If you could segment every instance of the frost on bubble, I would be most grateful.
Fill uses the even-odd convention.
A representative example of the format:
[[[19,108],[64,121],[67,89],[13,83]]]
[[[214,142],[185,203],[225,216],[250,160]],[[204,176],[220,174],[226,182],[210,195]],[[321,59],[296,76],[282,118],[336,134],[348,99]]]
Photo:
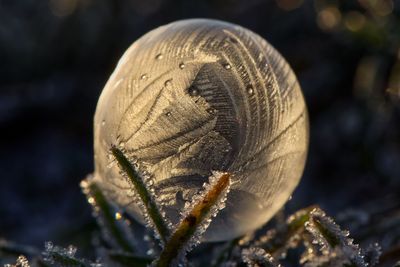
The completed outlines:
[[[252,247],[245,249],[242,250],[242,259],[249,267],[255,266],[276,267],[280,267],[281,265],[275,261],[271,254],[268,253],[264,250],[260,248]]]

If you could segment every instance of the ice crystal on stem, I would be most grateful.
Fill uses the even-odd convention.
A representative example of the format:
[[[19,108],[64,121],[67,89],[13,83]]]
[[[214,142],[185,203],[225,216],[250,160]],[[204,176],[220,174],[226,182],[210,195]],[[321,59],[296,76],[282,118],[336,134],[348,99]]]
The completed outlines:
[[[323,266],[328,267],[349,266],[353,266],[347,258],[340,249],[340,248],[336,247],[338,248],[333,249],[330,254],[320,254],[318,255],[314,254],[307,260],[303,266],[306,267],[319,267]]]
[[[379,259],[382,253],[382,250],[379,244],[377,243],[372,243],[374,244],[370,244],[365,251],[365,260],[368,264],[370,266],[374,266],[378,264],[379,263]]]
[[[280,267],[281,265],[275,261],[271,254],[267,253],[264,249],[255,247],[251,247],[242,250],[242,258],[245,263],[250,267],[260,266],[261,267]]]
[[[83,259],[80,259],[75,256],[77,249],[71,245],[66,248],[58,247],[59,246],[54,246],[52,242],[45,242],[45,251],[42,253],[44,261],[52,266],[61,266],[76,267],[74,266],[81,267],[99,267],[103,266],[99,263],[92,263],[87,261]]]
[[[182,219],[175,231],[171,236],[164,248],[159,258],[154,264],[159,267],[165,267],[173,265],[176,265],[184,259],[186,252],[191,250],[196,245],[200,242],[201,235],[205,232],[211,221],[211,218],[217,215],[218,211],[224,208],[227,195],[229,191],[231,181],[229,173],[215,172],[209,179],[209,183],[204,185],[202,191],[193,198],[192,204],[186,205],[185,210],[182,214]]]
[[[300,259],[300,264],[310,267],[317,266],[340,266],[345,264],[358,267],[373,266],[377,264],[380,252],[379,246],[372,247],[367,250],[364,256],[359,246],[353,243],[353,239],[349,238],[349,232],[340,229],[340,227],[318,207],[313,206],[297,212],[293,215],[289,217],[285,224],[279,225],[275,228],[269,231],[252,244],[254,245],[263,248],[274,256],[284,255],[288,249],[299,245],[300,241],[304,244],[305,250]]]
[[[227,196],[229,192],[230,188],[230,176],[228,173],[218,172],[214,171],[212,176],[209,177],[209,182],[203,184],[202,190],[193,197],[190,202],[186,202],[182,213],[181,222],[188,219],[193,213],[197,209],[199,210],[198,212],[204,212],[202,220],[197,227],[196,230],[187,246],[188,252],[194,246],[200,243],[201,237],[211,223],[212,218],[217,216],[218,212],[224,208],[226,203]],[[202,207],[201,204],[207,205],[209,200],[214,202],[208,207]],[[210,209],[206,211],[200,211],[202,209]]]
[[[191,202],[187,202],[184,206],[179,223],[173,228],[162,209],[161,196],[157,195],[154,189],[153,177],[143,169],[135,158],[129,158],[125,156],[123,148],[111,147],[111,159],[119,164],[121,175],[130,183],[135,204],[141,207],[146,219],[148,234],[152,229],[160,239],[155,240],[152,235],[140,235],[143,240],[135,239],[133,228],[124,219],[125,214],[119,211],[106,197],[93,179],[89,177],[81,182],[81,187],[93,209],[105,240],[110,245],[101,249],[101,254],[102,263],[97,262],[93,263],[85,259],[80,259],[75,256],[77,250],[73,245],[66,248],[54,246],[51,242],[47,242],[42,257],[33,258],[38,254],[35,249],[22,248],[0,239],[0,251],[10,252],[14,255],[27,255],[33,259],[33,267],[37,262],[41,266],[57,267],[62,266],[96,267],[107,266],[137,266],[143,267],[151,265],[157,267],[186,266],[190,264],[185,254],[201,241],[202,234],[206,231],[212,220],[225,205],[231,184],[231,174],[222,172],[214,172],[209,178],[209,182],[204,184],[202,189],[193,197]],[[214,267],[228,267],[240,266],[244,263],[250,266],[280,266],[279,262],[274,259],[284,258],[288,250],[303,244],[305,249],[299,263],[306,267],[335,266],[369,267],[377,264],[381,253],[379,245],[375,244],[366,249],[363,254],[360,248],[349,237],[349,232],[342,229],[318,207],[314,206],[300,210],[285,220],[280,220],[275,227],[256,240],[257,233],[251,233],[233,240],[226,245],[212,262]],[[29,267],[29,263],[24,256],[20,256],[15,264],[5,267]],[[147,243],[144,250],[138,245]]]
[[[314,229],[312,230],[306,228],[312,234],[314,234],[316,229],[321,233],[315,236],[316,240],[320,241],[324,243],[322,249],[327,249],[326,244],[333,248],[339,246],[343,252],[351,262],[354,266],[363,267],[368,265],[365,261],[360,249],[359,246],[353,243],[353,239],[349,238],[349,232],[341,230],[339,226],[319,208],[315,208],[310,214],[311,221]],[[321,240],[321,237],[326,240],[324,241]]]
[[[323,255],[327,255],[331,252],[331,248],[329,243],[324,236],[320,231],[314,222],[313,220],[305,222],[304,226],[306,231],[308,231],[312,237],[312,244],[317,245],[319,245],[319,250]]]
[[[30,267],[30,266],[29,262],[25,256],[21,255],[17,258],[17,259],[15,264],[5,264],[4,267]]]

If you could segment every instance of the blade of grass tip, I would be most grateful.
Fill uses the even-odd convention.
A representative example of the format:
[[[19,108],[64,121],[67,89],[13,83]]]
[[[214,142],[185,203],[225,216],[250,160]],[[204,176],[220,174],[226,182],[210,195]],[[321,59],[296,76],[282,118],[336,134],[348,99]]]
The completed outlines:
[[[71,256],[61,251],[58,251],[55,250],[51,251],[46,251],[44,257],[44,264],[49,263],[50,265],[61,266],[82,267],[91,267],[91,264],[83,260],[75,258],[74,256]]]
[[[129,180],[132,184],[137,194],[142,202],[144,211],[153,224],[155,229],[159,236],[161,241],[165,244],[170,233],[166,220],[163,216],[156,203],[148,187],[142,177],[138,171],[130,162],[125,156],[123,152],[119,149],[116,146],[111,147],[111,151],[118,163],[121,169],[127,176]]]
[[[81,260],[75,258],[69,257],[60,253],[54,252],[50,254],[52,259],[51,261],[60,265],[60,266],[87,267],[91,267],[91,264],[85,262]]]
[[[71,247],[67,249],[56,246],[55,246],[50,242],[46,242],[45,246],[46,248],[44,252],[43,253],[43,259],[45,263],[49,263],[51,265],[61,266],[80,267],[92,267],[91,263],[84,261],[86,260],[76,258],[74,255],[76,250],[76,248]]]
[[[187,214],[177,227],[161,253],[159,258],[155,263],[156,266],[163,267],[171,266],[174,260],[176,260],[180,253],[185,252],[188,242],[193,238],[195,238],[195,233],[210,214],[210,211],[217,206],[221,204],[228,192],[230,184],[230,174],[222,172],[215,182],[211,184],[207,191],[206,189],[199,201],[195,202],[191,210]],[[219,207],[214,213],[218,212]],[[197,238],[201,238],[198,235]]]
[[[271,267],[281,267],[281,266],[271,255],[261,248],[255,247],[251,247],[242,250],[242,260],[249,266]]]
[[[115,218],[115,210],[110,203],[109,204],[104,195],[96,183],[87,178],[81,182],[81,186],[83,191],[87,197],[90,204],[94,206],[95,213],[99,223],[102,228],[104,236],[106,240],[113,242],[121,249],[127,252],[134,252],[135,250],[134,246],[129,240],[129,236],[133,237],[133,235],[128,227],[124,227],[121,222],[117,221]]]
[[[330,247],[334,248],[338,246],[341,248],[344,253],[349,259],[353,265],[359,267],[363,267],[367,266],[363,256],[361,250],[358,245],[353,243],[353,239],[348,237],[349,233],[348,231],[344,231],[335,223],[333,219],[328,216],[319,208],[315,208],[310,214],[310,221],[314,224],[316,228],[329,245]]]

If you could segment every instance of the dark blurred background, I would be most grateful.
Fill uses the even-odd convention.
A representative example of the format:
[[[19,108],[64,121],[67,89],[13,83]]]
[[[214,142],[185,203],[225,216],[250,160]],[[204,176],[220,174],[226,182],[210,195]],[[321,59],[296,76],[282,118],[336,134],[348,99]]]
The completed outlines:
[[[361,243],[373,240],[381,242],[385,251],[395,250],[400,243],[400,12],[400,1],[392,0],[245,0],[188,1],[180,0],[42,0],[0,0],[0,237],[43,248],[44,241],[51,240],[60,245],[72,243],[79,246],[87,237],[94,226],[89,205],[80,191],[79,182],[93,170],[92,125],[97,100],[103,87],[123,52],[139,37],[153,28],[179,19],[201,17],[221,19],[247,27],[264,37],[282,53],[297,74],[308,104],[311,127],[311,141],[308,161],[304,176],[287,208],[288,212],[313,204],[318,204],[341,223]]]

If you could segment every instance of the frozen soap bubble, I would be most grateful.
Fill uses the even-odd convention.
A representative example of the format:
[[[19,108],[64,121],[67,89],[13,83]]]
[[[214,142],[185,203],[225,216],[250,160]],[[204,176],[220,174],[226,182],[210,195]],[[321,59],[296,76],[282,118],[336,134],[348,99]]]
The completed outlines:
[[[214,241],[231,239],[257,228],[269,220],[285,203],[298,183],[303,171],[308,147],[308,116],[303,96],[296,78],[288,64],[274,48],[258,35],[239,26],[215,20],[197,19],[178,21],[158,28],[146,34],[138,40],[126,51],[102,92],[97,106],[94,124],[95,178],[105,193],[106,197],[128,211],[139,221],[143,220],[127,182],[119,173],[119,169],[109,152],[112,145],[122,146],[128,158],[136,158],[153,178],[155,193],[167,216],[172,223],[178,223],[183,207],[201,188],[213,171],[227,171],[233,174],[232,186],[225,207],[213,221],[203,237],[208,241]]]

